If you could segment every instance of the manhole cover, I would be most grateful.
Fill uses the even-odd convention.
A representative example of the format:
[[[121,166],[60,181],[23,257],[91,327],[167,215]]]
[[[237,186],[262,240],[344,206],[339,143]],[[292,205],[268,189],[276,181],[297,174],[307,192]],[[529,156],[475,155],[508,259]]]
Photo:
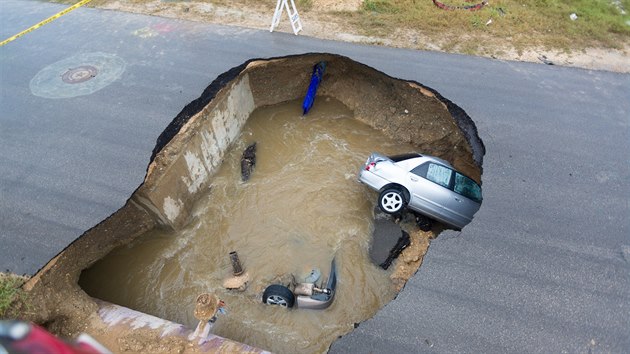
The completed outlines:
[[[31,81],[29,86],[33,94],[40,97],[56,99],[69,98],[91,94],[104,88],[119,79],[125,70],[126,64],[123,59],[114,54],[98,52],[92,53],[84,53],[78,54],[51,64],[39,71]]]
[[[95,67],[88,65],[85,65],[70,69],[62,75],[62,80],[67,83],[74,84],[84,82],[91,79],[97,75],[98,71]]]

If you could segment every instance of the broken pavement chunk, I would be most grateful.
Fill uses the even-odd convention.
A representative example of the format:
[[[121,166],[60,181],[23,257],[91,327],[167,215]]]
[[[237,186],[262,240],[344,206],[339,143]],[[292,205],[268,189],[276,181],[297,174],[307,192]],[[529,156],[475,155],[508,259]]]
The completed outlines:
[[[386,270],[391,264],[410,243],[410,239],[408,233],[401,229],[400,225],[394,221],[394,219],[382,212],[377,208],[375,211],[375,222],[371,245],[369,253],[372,261],[375,265],[378,265]]]
[[[380,264],[380,267],[387,270],[394,260],[400,255],[402,251],[410,245],[410,237],[408,233],[401,229],[402,234],[393,248],[391,249],[387,258],[384,262]]]

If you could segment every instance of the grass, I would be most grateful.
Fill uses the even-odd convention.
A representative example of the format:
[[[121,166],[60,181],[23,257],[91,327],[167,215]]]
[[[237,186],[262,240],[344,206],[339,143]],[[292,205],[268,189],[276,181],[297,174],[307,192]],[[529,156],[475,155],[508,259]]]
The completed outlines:
[[[611,0],[533,0],[529,1],[495,0],[480,10],[476,11],[455,10],[448,11],[437,8],[430,0],[364,0],[361,10],[361,16],[353,18],[356,24],[366,33],[375,31],[374,25],[378,23],[376,30],[383,36],[399,28],[414,29],[438,38],[446,36],[468,40],[472,37],[503,39],[519,46],[523,45],[525,39],[526,45],[568,50],[585,48],[591,46],[595,47],[618,48],[630,40],[630,26],[625,22],[630,21],[630,0],[622,0],[621,4],[629,14],[623,15]],[[462,0],[448,1],[444,0],[445,4],[456,5],[471,4]],[[574,21],[569,17],[573,12],[579,17]],[[493,21],[486,25],[489,20]]]
[[[362,6],[362,11],[380,14],[396,14],[401,12],[401,8],[395,4],[388,0],[364,0]]]
[[[25,300],[26,296],[21,287],[25,279],[11,274],[0,273],[0,318],[4,318],[9,314],[10,310],[15,307],[19,308]]]

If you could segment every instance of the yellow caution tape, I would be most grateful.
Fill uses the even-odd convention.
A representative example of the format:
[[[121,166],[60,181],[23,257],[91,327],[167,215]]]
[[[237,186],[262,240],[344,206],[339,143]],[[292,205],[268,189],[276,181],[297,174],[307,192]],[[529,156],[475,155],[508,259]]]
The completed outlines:
[[[70,7],[65,9],[62,11],[48,18],[25,30],[13,36],[6,39],[0,43],[0,47],[28,33],[43,26],[64,15],[86,4],[92,0],[83,0]]]

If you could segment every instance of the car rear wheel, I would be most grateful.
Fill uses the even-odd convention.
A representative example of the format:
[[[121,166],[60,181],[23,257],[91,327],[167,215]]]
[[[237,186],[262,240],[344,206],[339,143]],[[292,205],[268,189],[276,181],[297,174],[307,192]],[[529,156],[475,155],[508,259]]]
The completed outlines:
[[[264,291],[262,301],[267,304],[272,305],[277,305],[289,308],[293,307],[295,300],[295,296],[292,291],[288,288],[282,285],[275,284],[267,287]]]
[[[379,206],[382,211],[389,214],[396,214],[400,213],[406,204],[404,194],[400,190],[391,188],[392,189],[387,189],[380,193],[379,198]]]

